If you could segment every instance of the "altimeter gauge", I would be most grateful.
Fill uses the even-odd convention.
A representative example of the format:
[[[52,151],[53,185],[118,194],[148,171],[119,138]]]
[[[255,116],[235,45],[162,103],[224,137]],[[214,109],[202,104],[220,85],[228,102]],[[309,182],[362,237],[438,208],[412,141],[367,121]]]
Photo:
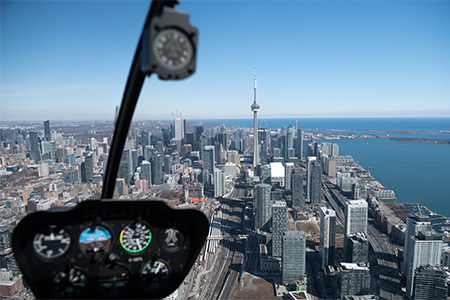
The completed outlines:
[[[148,226],[144,223],[140,222],[135,223],[131,224],[122,229],[119,239],[121,245],[126,252],[136,253],[140,252],[144,250],[149,246],[152,239],[152,233]]]
[[[35,235],[33,239],[33,248],[36,254],[43,258],[49,259],[53,259],[59,257],[67,252],[69,248],[71,243],[71,239],[69,233],[64,229],[57,229],[56,226],[51,226],[44,232],[40,232]]]

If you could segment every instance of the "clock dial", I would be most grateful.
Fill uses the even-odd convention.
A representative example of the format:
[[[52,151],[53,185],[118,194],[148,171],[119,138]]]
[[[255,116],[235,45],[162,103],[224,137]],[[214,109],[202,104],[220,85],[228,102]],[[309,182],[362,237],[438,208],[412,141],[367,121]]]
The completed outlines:
[[[153,56],[155,59],[157,64],[168,70],[174,71],[178,71],[186,67],[191,61],[194,55],[193,46],[188,36],[182,31],[175,28],[167,28],[158,32],[153,40],[152,47]]]

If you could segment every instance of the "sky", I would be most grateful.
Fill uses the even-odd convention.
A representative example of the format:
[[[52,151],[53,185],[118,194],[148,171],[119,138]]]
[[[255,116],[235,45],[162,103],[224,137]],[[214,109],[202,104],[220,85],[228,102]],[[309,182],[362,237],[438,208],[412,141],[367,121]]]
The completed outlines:
[[[254,67],[257,71],[259,113],[260,117],[450,117],[450,1],[269,1],[209,1],[182,0],[175,8],[190,13],[190,24],[199,28],[199,36],[196,73],[187,79],[176,81],[161,81],[154,75],[146,78],[134,116],[134,120],[169,119],[177,112],[187,119],[232,118],[251,118]],[[0,121],[69,120],[113,119],[116,106],[120,104],[130,67],[149,7],[150,1],[0,1]]]

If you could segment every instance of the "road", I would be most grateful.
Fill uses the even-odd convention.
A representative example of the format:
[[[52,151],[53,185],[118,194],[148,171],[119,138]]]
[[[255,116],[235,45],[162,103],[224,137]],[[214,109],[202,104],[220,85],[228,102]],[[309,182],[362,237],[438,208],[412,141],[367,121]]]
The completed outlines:
[[[205,269],[197,275],[197,280],[198,284],[191,294],[192,298],[203,299],[230,299],[237,285],[244,260],[245,238],[243,229],[244,211],[245,202],[240,199],[245,196],[245,188],[235,188],[228,198],[218,199],[220,203],[220,209],[222,213],[221,228],[221,234],[209,237],[219,241],[217,247],[213,253],[209,253],[205,256],[207,261],[203,263]],[[203,276],[204,278],[204,285],[200,288]]]

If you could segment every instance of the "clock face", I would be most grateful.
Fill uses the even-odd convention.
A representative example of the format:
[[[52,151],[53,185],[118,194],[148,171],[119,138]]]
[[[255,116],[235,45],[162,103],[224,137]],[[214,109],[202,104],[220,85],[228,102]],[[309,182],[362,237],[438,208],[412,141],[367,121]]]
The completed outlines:
[[[194,53],[193,46],[188,36],[182,31],[175,28],[167,28],[158,32],[153,40],[152,47],[153,56],[155,59],[158,65],[168,70],[174,71],[178,71],[186,67],[192,60]]]

